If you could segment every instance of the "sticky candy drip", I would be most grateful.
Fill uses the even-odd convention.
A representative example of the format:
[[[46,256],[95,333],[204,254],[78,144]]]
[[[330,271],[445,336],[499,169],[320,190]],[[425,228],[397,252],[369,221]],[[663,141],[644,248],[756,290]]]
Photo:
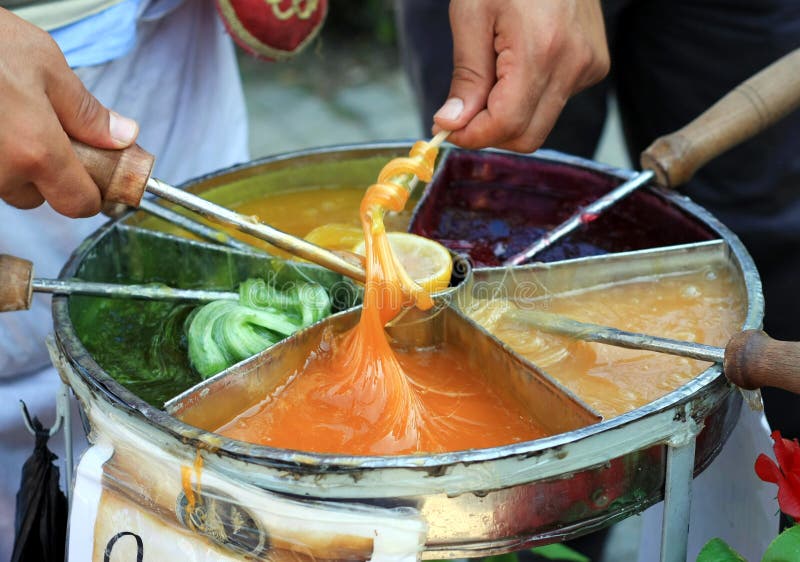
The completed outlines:
[[[367,279],[362,317],[376,315],[383,325],[392,319],[407,305],[414,304],[425,311],[434,305],[429,294],[412,280],[395,255],[389,243],[383,219],[386,211],[402,212],[411,192],[397,180],[407,174],[412,174],[427,182],[432,178],[438,147],[424,141],[419,141],[411,148],[410,157],[395,158],[382,169],[378,177],[378,181],[367,190],[360,206],[360,216],[365,238]]]
[[[334,349],[327,370],[337,375],[324,394],[332,406],[344,408],[377,430],[376,451],[384,454],[418,451],[424,420],[423,409],[416,392],[390,346],[383,326],[397,316],[404,307],[413,304],[424,310],[433,307],[432,297],[412,280],[393,252],[388,239],[383,219],[387,211],[402,211],[411,193],[398,179],[407,174],[417,175],[422,181],[431,181],[438,147],[421,140],[412,147],[409,157],[392,159],[380,172],[376,183],[368,188],[361,203],[360,216],[365,238],[366,280],[363,307],[359,324],[343,337],[338,348]]]
[[[501,445],[538,437],[543,434],[517,406],[501,400],[484,379],[461,360],[456,349],[446,344],[436,349],[394,353],[383,327],[409,305],[428,310],[434,304],[430,294],[411,279],[392,251],[383,221],[386,211],[402,211],[410,194],[401,182],[411,173],[426,181],[431,181],[438,145],[422,141],[415,144],[407,158],[395,158],[383,168],[376,183],[367,190],[359,208],[365,238],[366,260],[366,281],[363,308],[358,326],[341,336],[325,337],[307,363],[257,406],[239,415],[215,432],[234,438],[279,447],[319,452],[364,455],[387,455],[450,451]]]

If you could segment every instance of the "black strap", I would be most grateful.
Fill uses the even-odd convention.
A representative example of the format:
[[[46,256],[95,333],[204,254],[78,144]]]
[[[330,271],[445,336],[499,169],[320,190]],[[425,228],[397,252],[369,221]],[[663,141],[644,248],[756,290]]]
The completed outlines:
[[[137,555],[136,562],[143,562],[143,542],[140,536],[132,532],[120,532],[111,538],[107,544],[104,555],[104,562],[110,562],[111,554],[114,546],[119,539],[125,536],[132,536],[135,538],[137,545]]]

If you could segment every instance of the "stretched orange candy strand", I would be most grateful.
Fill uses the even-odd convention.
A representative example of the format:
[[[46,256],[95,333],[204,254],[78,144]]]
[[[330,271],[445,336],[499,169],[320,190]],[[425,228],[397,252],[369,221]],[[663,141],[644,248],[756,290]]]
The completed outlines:
[[[365,454],[388,454],[411,453],[423,450],[445,450],[449,426],[439,420],[440,415],[425,406],[415,383],[406,373],[388,342],[383,326],[406,306],[414,304],[424,309],[434,305],[430,295],[411,279],[394,255],[387,236],[383,219],[386,210],[401,211],[409,196],[409,189],[401,185],[410,173],[430,182],[440,141],[415,143],[409,157],[393,159],[381,171],[377,182],[366,191],[359,209],[365,238],[366,262],[366,282],[363,308],[358,326],[334,340],[321,343],[321,350],[286,388],[280,400],[271,400],[268,406],[269,414],[262,423],[266,429],[281,428],[281,433],[292,431],[291,440],[278,442],[295,446],[302,441],[307,449]],[[308,416],[308,421],[297,426],[296,421],[300,416]],[[275,435],[272,440],[283,439],[283,435]]]
[[[225,435],[261,443],[318,452],[381,455],[435,452],[501,444],[538,437],[544,434],[526,421],[522,413],[496,398],[486,401],[492,388],[481,383],[469,369],[459,369],[458,358],[453,349],[396,355],[387,339],[383,326],[405,307],[413,304],[424,309],[434,306],[430,295],[412,280],[393,254],[383,220],[385,212],[402,210],[409,196],[409,189],[403,186],[411,174],[430,182],[439,145],[447,134],[443,132],[430,141],[415,143],[409,157],[394,159],[383,168],[376,184],[367,189],[360,207],[366,254],[366,283],[363,308],[358,326],[334,339],[326,336],[315,353],[286,387],[268,398],[258,412],[246,414],[217,431]]]
[[[439,143],[419,141],[413,145],[409,157],[394,158],[381,170],[377,182],[366,191],[360,207],[360,216],[365,237],[366,271],[367,278],[362,318],[375,315],[381,327],[397,315],[405,305],[414,304],[425,311],[434,305],[430,295],[411,278],[395,256],[389,243],[383,219],[386,211],[402,211],[411,192],[399,182],[404,176],[412,174],[427,182],[432,178]]]
[[[401,211],[409,198],[410,190],[400,183],[407,174],[413,174],[427,182],[432,178],[439,142],[419,141],[413,145],[409,157],[392,159],[380,172],[377,183],[368,188],[361,203],[360,216],[365,238],[366,282],[362,314],[358,325],[344,337],[339,353],[334,353],[331,371],[345,377],[329,387],[330,396],[338,396],[337,400],[359,418],[370,421],[372,429],[383,435],[381,453],[391,453],[400,450],[414,450],[420,441],[420,431],[425,428],[423,408],[414,388],[403,371],[385,335],[384,325],[399,314],[403,307],[413,303],[424,310],[433,307],[433,302],[429,294],[411,279],[392,251],[383,220],[386,210]]]
[[[326,368],[330,377],[318,396],[330,405],[362,421],[361,430],[378,436],[375,452],[387,454],[418,449],[422,432],[426,431],[424,410],[416,391],[402,369],[386,337],[384,325],[399,314],[403,307],[414,304],[422,309],[433,307],[433,301],[428,293],[411,279],[392,251],[383,220],[386,211],[402,211],[411,193],[402,183],[410,173],[425,181],[431,181],[438,149],[439,141],[435,142],[418,141],[412,148],[409,157],[394,158],[382,169],[375,184],[367,189],[360,206],[360,216],[365,237],[366,279],[363,307],[359,324],[344,336]]]

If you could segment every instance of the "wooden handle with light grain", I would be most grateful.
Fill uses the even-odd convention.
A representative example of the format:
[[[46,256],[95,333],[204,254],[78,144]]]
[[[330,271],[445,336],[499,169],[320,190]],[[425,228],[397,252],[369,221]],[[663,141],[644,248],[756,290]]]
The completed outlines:
[[[154,164],[154,156],[143,149],[138,145],[134,145],[125,149],[117,150],[101,149],[89,146],[78,141],[72,140],[72,146],[78,157],[102,193],[104,205],[117,204],[123,204],[132,207],[138,207],[144,192]]]
[[[746,389],[753,389],[765,386],[780,388],[800,395],[800,342],[788,342],[775,340],[761,330],[747,330],[737,334],[730,340],[725,349],[723,369],[727,377],[736,385]]]
[[[711,160],[736,145],[754,136],[795,109],[800,105],[800,48],[785,56],[736,87],[693,121],[676,132],[657,138],[641,155],[641,167],[654,171],[656,183],[666,187],[677,187],[689,181],[697,170]]]
[[[33,266],[30,261],[4,254],[0,254],[0,312],[9,312],[29,309],[31,305],[32,295]]]

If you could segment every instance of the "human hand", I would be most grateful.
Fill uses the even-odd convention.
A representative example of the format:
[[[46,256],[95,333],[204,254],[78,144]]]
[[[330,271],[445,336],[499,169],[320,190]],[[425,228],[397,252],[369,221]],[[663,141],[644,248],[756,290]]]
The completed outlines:
[[[13,206],[25,209],[37,207],[46,200],[58,212],[70,217],[94,216],[101,208],[101,193],[70,147],[70,137],[99,148],[118,149],[133,144],[138,132],[137,124],[106,109],[86,90],[77,76],[68,66],[58,47],[48,34],[0,7],[0,199]]]
[[[529,153],[542,145],[570,96],[602,79],[608,72],[610,63],[600,0],[451,0],[450,19],[453,38],[454,72],[448,99],[434,117],[434,133],[442,129],[454,131],[447,140],[468,149],[490,146]]]

